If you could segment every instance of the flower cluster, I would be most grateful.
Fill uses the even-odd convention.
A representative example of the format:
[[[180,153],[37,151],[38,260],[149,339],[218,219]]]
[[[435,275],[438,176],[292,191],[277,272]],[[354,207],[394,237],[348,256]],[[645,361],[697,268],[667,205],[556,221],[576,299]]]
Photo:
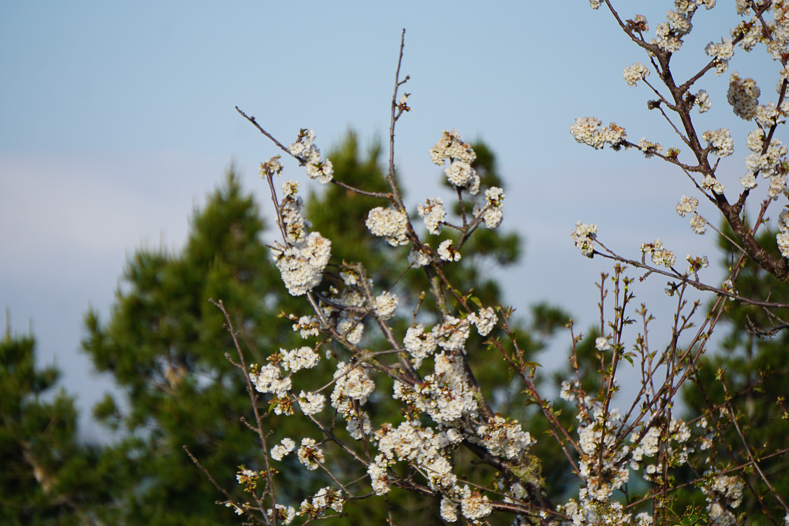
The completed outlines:
[[[306,173],[311,179],[315,179],[324,185],[333,179],[333,167],[330,160],[321,160],[320,150],[314,145],[315,133],[310,129],[301,129],[296,142],[288,147],[289,152],[302,163],[306,165]]]
[[[688,271],[689,274],[697,274],[700,269],[708,267],[709,264],[707,256],[692,257],[689,253],[686,257],[686,262],[687,260],[689,264]]]
[[[280,443],[271,448],[270,455],[272,459],[279,461],[295,449],[295,443],[292,439],[288,438],[284,438]]]
[[[421,386],[410,387],[395,380],[394,393],[394,399],[401,399],[421,412],[427,413],[437,424],[452,425],[466,417],[476,417],[478,410],[478,405],[473,392],[468,383],[463,363],[463,358],[459,355],[442,352],[435,356],[435,364],[434,373],[427,376]]]
[[[380,237],[384,237],[389,244],[393,246],[401,246],[408,243],[407,232],[408,218],[406,214],[393,208],[384,209],[383,207],[377,207],[369,211],[367,220],[365,224],[372,234]]]
[[[717,44],[710,42],[705,48],[705,53],[715,60],[716,75],[720,75],[728,69],[728,61],[733,57],[734,51],[732,40],[727,38],[722,38],[721,43]]]
[[[283,378],[279,366],[274,363],[270,363],[261,368],[254,364],[250,367],[252,371],[249,375],[251,381],[258,392],[276,394],[277,398],[285,398],[292,387],[290,376]]]
[[[771,3],[766,11],[758,18],[754,16],[749,20],[744,20],[732,31],[732,35],[743,35],[739,45],[746,51],[751,51],[757,43],[763,42],[774,60],[781,60],[783,54],[789,44],[789,13],[787,13],[787,4],[785,0],[781,0]],[[738,14],[745,15],[751,12],[752,3],[747,0],[735,0]],[[759,19],[765,19],[769,33],[769,39],[765,35]],[[775,18],[771,20],[766,18],[771,10]]]
[[[320,516],[330,509],[338,513],[342,512],[345,499],[342,494],[342,490],[333,490],[329,487],[324,487],[313,496],[312,500],[306,499],[300,504],[299,516],[307,516],[311,519],[316,518]]]
[[[676,11],[670,10],[667,12],[666,21],[658,25],[656,29],[656,38],[649,42],[670,53],[674,53],[680,49],[682,45],[682,38],[691,32],[692,28],[691,20],[696,10],[703,4],[708,10],[715,6],[715,0],[677,0],[675,3]]]
[[[324,463],[325,459],[323,452],[316,446],[316,440],[309,438],[303,438],[297,454],[299,460],[308,470],[313,471],[317,469],[320,464]]]
[[[363,411],[358,410],[354,400],[360,405],[365,404],[369,395],[373,392],[375,385],[369,378],[360,365],[349,365],[340,361],[334,374],[335,387],[331,395],[331,405],[346,419],[346,428],[353,439],[359,440],[365,435],[371,433],[371,426],[368,415]]]
[[[662,152],[663,148],[659,143],[654,143],[649,141],[644,137],[640,139],[637,145],[639,149],[643,152],[646,158],[651,158],[654,154]]]
[[[698,205],[698,201],[696,198],[683,195],[679,203],[676,208],[677,213],[682,217],[685,217],[688,213],[693,213]]]
[[[441,234],[441,224],[445,221],[446,215],[446,211],[443,205],[443,200],[438,197],[432,199],[428,199],[425,204],[418,205],[418,213],[420,217],[424,218],[425,224],[429,233],[435,235]]]
[[[530,434],[522,429],[517,419],[510,421],[496,414],[487,424],[479,425],[475,430],[476,434],[468,437],[469,441],[483,446],[494,455],[502,458],[513,459],[518,459],[525,455],[529,447],[535,443]]]
[[[301,197],[297,195],[299,183],[292,181],[286,181],[281,185],[284,195],[280,203],[280,214],[285,232],[286,238],[289,243],[297,244],[303,241],[306,236],[306,228],[312,227],[310,222],[303,217],[301,213],[303,206],[303,201]]]
[[[485,191],[486,204],[484,206],[476,205],[473,210],[474,217],[478,218],[481,214],[487,228],[494,229],[500,225],[503,215],[502,210],[503,200],[506,196],[501,188],[496,187],[492,187]]]
[[[730,77],[730,82],[727,94],[727,100],[732,107],[735,115],[745,120],[750,120],[754,118],[758,105],[758,98],[761,92],[757,85],[755,80],[751,78],[740,78],[736,71]]]
[[[782,256],[785,258],[789,258],[789,209],[785,208],[781,211],[778,222],[779,231],[776,235],[777,244]]]
[[[634,445],[630,465],[632,469],[643,469],[643,478],[648,481],[657,481],[663,471],[663,461],[667,467],[680,467],[688,462],[688,455],[694,451],[693,447],[686,444],[691,436],[690,429],[682,420],[671,419],[667,430],[654,420],[648,423],[640,425],[638,429],[631,434],[630,439]],[[647,463],[645,459],[655,457],[662,446],[662,459],[656,463]]]
[[[259,171],[260,175],[265,178],[268,175],[281,175],[283,167],[280,161],[280,157],[281,156],[277,155],[270,158],[269,161],[260,164]]]
[[[302,369],[309,369],[315,367],[320,359],[319,355],[310,348],[305,346],[295,350],[287,351],[283,349],[280,349],[280,365],[287,371],[296,372]]]
[[[734,143],[729,130],[724,128],[721,128],[715,131],[705,131],[702,135],[703,140],[709,143],[709,147],[712,154],[720,158],[726,157],[732,154],[734,150]]]
[[[477,328],[478,333],[482,336],[487,336],[491,331],[497,322],[497,318],[493,308],[489,307],[480,310],[478,313],[471,313],[467,318],[468,322],[474,324]]]
[[[630,453],[629,447],[618,444],[619,434],[623,424],[619,410],[613,409],[607,414],[598,406],[594,406],[592,417],[578,427],[579,443],[582,453],[579,463],[580,475],[585,482],[585,487],[581,489],[579,495],[582,501],[589,500],[600,502],[605,502],[610,498],[614,491],[620,489],[629,479],[629,471],[625,460]]]
[[[577,142],[590,146],[596,149],[602,149],[607,143],[616,151],[625,144],[626,134],[625,129],[611,122],[608,127],[599,128],[603,121],[594,117],[577,118],[574,123],[570,127],[570,131]]]
[[[420,426],[418,420],[406,420],[396,428],[387,422],[373,433],[373,439],[376,443],[380,454],[375,457],[374,462],[377,468],[368,468],[368,473],[372,472],[377,473],[376,491],[379,495],[389,491],[385,476],[386,469],[399,461],[405,461],[414,466],[424,474],[431,488],[445,491],[454,488],[457,481],[449,453],[463,438],[453,429],[436,433],[433,428]]]
[[[571,236],[576,247],[580,249],[582,254],[590,258],[593,257],[594,251],[594,241],[596,238],[598,232],[598,228],[596,224],[582,224],[581,221],[578,221],[575,229],[571,232]]]
[[[398,303],[398,299],[396,295],[388,292],[384,292],[375,298],[374,311],[377,317],[384,320],[390,319],[395,313]]]
[[[704,189],[713,192],[714,194],[721,195],[725,192],[725,186],[714,176],[708,173],[702,181],[700,186]]]
[[[276,243],[272,251],[275,263],[290,294],[294,296],[301,296],[310,291],[321,282],[323,270],[328,263],[331,251],[331,243],[328,239],[324,238],[317,232],[311,232],[302,242],[286,247]]]
[[[455,249],[453,245],[453,241],[451,239],[447,239],[439,244],[437,251],[439,256],[441,260],[449,262],[458,261],[462,258],[460,252]]]
[[[693,215],[690,220],[690,225],[695,234],[703,235],[706,230],[706,220],[697,213],[695,211],[699,201],[696,198],[683,195],[682,199],[676,207],[677,213],[682,217],[684,217],[688,214],[692,213]],[[716,186],[712,186],[713,192],[717,187],[722,193],[725,188],[715,179],[711,183]]]
[[[640,62],[637,62],[632,65],[625,68],[623,72],[623,76],[627,84],[634,87],[636,86],[638,81],[642,80],[650,74],[650,70]]]
[[[756,174],[761,173],[762,177],[770,179],[768,194],[769,198],[776,199],[781,193],[786,191],[786,178],[789,167],[787,160],[787,148],[779,139],[772,139],[765,152],[764,148],[765,136],[762,128],[757,128],[749,133],[746,145],[751,152],[746,158],[747,173],[740,179],[740,183],[747,189],[755,188],[756,184]]]
[[[705,90],[700,90],[694,97],[694,105],[698,106],[699,110],[698,109],[699,113],[705,113],[711,109],[711,101],[708,94]]]
[[[316,336],[320,333],[320,325],[318,321],[315,317],[303,316],[298,318],[297,323],[293,324],[293,331],[298,331],[302,339],[305,339]]]
[[[422,267],[431,264],[432,258],[429,252],[421,248],[417,247],[413,247],[411,251],[408,256],[408,260],[409,266],[416,268]],[[430,247],[425,244],[426,249]]]
[[[265,472],[258,472],[247,469],[243,466],[239,466],[239,470],[236,475],[237,483],[244,485],[247,492],[253,493],[257,485],[258,479],[265,475]]]
[[[471,320],[464,320],[451,316],[447,316],[444,322],[434,327],[433,332],[436,338],[437,345],[449,351],[464,351],[465,343],[469,336],[469,324]]]
[[[673,252],[665,249],[660,239],[656,239],[653,243],[645,243],[641,245],[641,252],[645,254],[651,254],[652,262],[657,265],[661,264],[670,269],[676,262],[676,257]]]
[[[737,523],[734,515],[726,507],[736,508],[742,503],[742,497],[743,483],[735,476],[719,474],[716,470],[711,470],[704,473],[705,481],[700,486],[701,491],[705,494],[707,505],[707,510],[709,514],[711,524],[717,526],[729,526]]]
[[[278,524],[283,524],[287,526],[291,524],[296,514],[295,509],[291,506],[286,506],[278,504],[276,505],[277,515],[277,520]],[[269,521],[273,521],[274,517],[274,513],[272,509],[268,509],[267,514]]]
[[[455,188],[466,191],[472,195],[476,195],[479,190],[480,179],[472,165],[476,158],[476,154],[470,145],[462,141],[461,135],[455,130],[449,131],[444,130],[441,140],[430,150],[430,157],[436,165],[442,166],[449,161],[449,166],[444,170],[449,181]]]
[[[771,101],[764,105],[757,106],[754,117],[755,122],[764,129],[768,129],[773,126],[785,122],[785,115],[789,110],[789,101],[784,101],[779,108]]]
[[[299,404],[302,411],[305,415],[317,414],[323,410],[325,402],[325,396],[319,393],[307,392],[301,391],[298,397]]]
[[[403,341],[405,347],[410,355],[415,367],[418,368],[421,366],[422,360],[432,354],[435,350],[437,346],[436,338],[434,334],[429,332],[424,332],[424,324],[419,323],[411,327],[406,331],[406,335]]]

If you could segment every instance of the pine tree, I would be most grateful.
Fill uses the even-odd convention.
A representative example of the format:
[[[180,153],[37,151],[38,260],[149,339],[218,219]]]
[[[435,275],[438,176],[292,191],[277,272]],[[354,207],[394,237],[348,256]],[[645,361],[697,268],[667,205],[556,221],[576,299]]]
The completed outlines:
[[[127,474],[128,485],[122,493],[118,519],[128,524],[163,525],[187,524],[200,525],[228,524],[235,516],[231,510],[214,504],[222,496],[182,450],[185,445],[221,486],[239,494],[235,474],[241,463],[253,469],[260,465],[260,444],[240,420],[241,415],[253,422],[243,373],[224,357],[233,350],[232,338],[225,329],[223,315],[209,300],[222,300],[242,341],[249,361],[263,362],[272,350],[290,346],[292,331],[281,332],[275,318],[290,300],[261,238],[264,226],[252,197],[242,191],[238,178],[231,167],[222,187],[213,192],[203,210],[195,211],[187,244],[181,253],[141,249],[128,262],[109,321],[102,323],[94,311],[85,316],[88,333],[82,345],[99,371],[111,373],[128,400],[119,404],[109,395],[95,409],[96,416],[111,427],[123,429],[129,435],[105,452],[105,459]]]
[[[107,490],[114,478],[99,461],[96,449],[80,444],[77,434],[77,414],[73,399],[62,390],[53,397],[51,392],[59,376],[59,371],[53,366],[38,370],[35,365],[35,339],[31,336],[12,336],[9,329],[0,343],[0,464],[0,523],[11,526],[24,525],[56,525],[96,524],[100,516],[100,506],[109,503],[110,494]]]
[[[243,376],[223,355],[235,349],[220,312],[208,299],[224,301],[248,362],[263,364],[277,350],[310,345],[291,330],[292,321],[277,315],[307,315],[304,304],[288,295],[267,247],[259,240],[264,226],[252,198],[244,194],[232,169],[224,186],[214,193],[203,210],[195,213],[186,248],[179,254],[140,249],[130,260],[109,321],[103,324],[92,311],[85,319],[89,334],[83,344],[98,370],[111,372],[128,397],[126,407],[109,397],[94,411],[106,424],[127,431],[129,436],[105,452],[104,458],[130,481],[118,498],[122,502],[117,518],[129,524],[217,524],[235,520],[232,511],[213,503],[223,498],[181,449],[185,444],[216,481],[236,498],[243,492],[235,477],[239,465],[263,470],[258,437],[239,421],[240,416],[254,422]],[[401,318],[393,324],[404,332],[412,321],[408,311],[417,305],[422,273],[399,266],[406,257],[392,257],[393,247],[369,234],[364,223],[370,209],[386,204],[333,185],[309,194],[304,213],[332,243],[332,261],[359,262],[374,270],[375,285],[394,289],[401,297]],[[451,279],[467,288],[459,292],[494,307],[501,299],[498,284],[482,275],[482,265],[515,263],[519,255],[518,235],[485,231],[471,249],[481,254],[449,269]],[[379,146],[374,145],[364,159],[352,132],[330,156],[337,180],[365,190],[386,191]],[[524,401],[513,388],[501,358],[485,348],[482,338],[475,334],[469,342],[473,360],[485,376],[485,383],[502,386],[496,397],[503,406],[519,407]],[[329,482],[318,473],[305,471],[293,454],[274,465],[289,483],[278,492],[278,503],[295,506]],[[389,497],[398,525],[437,521],[436,506],[410,494],[393,492]],[[527,357],[537,352],[564,313],[544,306],[535,310],[535,332],[515,324]],[[267,396],[260,395],[258,401],[271,446],[284,438],[304,436],[298,419],[267,412]],[[352,507],[344,521],[385,521],[387,512],[373,499]],[[477,168],[485,184],[500,184],[492,152],[480,143]],[[317,368],[294,378],[294,392],[331,377],[333,367],[326,359]],[[392,414],[389,396],[370,401],[368,411],[375,425]],[[384,342],[367,339],[363,344],[372,351],[381,348]],[[434,305],[423,305],[422,314],[435,317]],[[332,267],[319,288],[332,286]],[[326,445],[327,465],[333,463],[331,443]],[[458,461],[472,463],[471,456]]]

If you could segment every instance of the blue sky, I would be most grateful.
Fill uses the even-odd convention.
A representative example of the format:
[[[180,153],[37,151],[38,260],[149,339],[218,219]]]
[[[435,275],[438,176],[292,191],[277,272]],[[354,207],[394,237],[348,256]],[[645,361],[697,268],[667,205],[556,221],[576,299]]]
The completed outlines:
[[[567,308],[584,328],[596,320],[594,279],[612,267],[604,260],[582,258],[568,237],[576,221],[597,222],[605,244],[635,258],[641,243],[659,238],[682,259],[690,252],[718,260],[711,235],[699,239],[673,210],[680,197],[693,191],[680,172],[635,152],[594,151],[575,142],[567,130],[575,118],[591,115],[625,126],[634,141],[643,136],[668,146],[678,143],[656,113],[646,111],[647,88],[626,86],[621,74],[624,67],[647,57],[628,41],[607,12],[591,10],[584,0],[547,2],[397,2],[98,2],[0,2],[0,306],[9,309],[13,331],[35,333],[42,364],[55,362],[64,372],[63,386],[87,409],[111,384],[91,373],[89,361],[78,352],[84,312],[92,305],[106,318],[126,259],[140,246],[179,249],[186,238],[189,217],[233,161],[265,210],[271,212],[255,167],[278,151],[233,110],[237,104],[287,145],[302,127],[313,128],[325,153],[353,128],[366,143],[386,133],[400,31],[407,28],[403,73],[412,76],[406,88],[413,111],[399,122],[395,160],[408,188],[409,206],[439,193],[440,170],[431,163],[427,152],[445,129],[457,129],[468,139],[483,138],[496,152],[507,186],[504,228],[518,230],[526,240],[525,260],[517,269],[500,274],[507,282],[508,300],[524,313],[529,304],[546,299]],[[726,186],[737,191],[748,124],[735,119],[725,101],[728,73],[719,78],[709,74],[697,85],[710,93],[714,109],[696,120],[701,129],[733,128],[736,154],[721,165]],[[706,62],[703,45],[726,34],[736,20],[731,6],[722,5],[693,19],[697,28],[675,59],[680,79]],[[761,49],[747,56],[739,50],[730,69],[758,79],[765,97],[774,97],[775,69]],[[620,1],[623,17],[645,14],[654,29],[672,2]],[[650,301],[666,323],[672,305],[662,293],[665,281],[652,279],[636,290],[640,300]],[[286,177],[304,179],[301,169],[286,163]],[[87,437],[99,432],[83,418]],[[702,212],[718,222],[709,205],[702,203]],[[708,274],[714,283],[720,271]]]

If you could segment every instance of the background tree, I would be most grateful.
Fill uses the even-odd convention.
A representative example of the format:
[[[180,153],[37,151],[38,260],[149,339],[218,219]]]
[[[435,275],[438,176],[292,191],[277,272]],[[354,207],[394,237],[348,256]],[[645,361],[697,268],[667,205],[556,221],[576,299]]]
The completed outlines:
[[[111,503],[109,489],[114,484],[116,477],[105,464],[100,463],[96,449],[79,444],[77,433],[77,415],[73,399],[63,391],[53,396],[52,390],[60,373],[54,365],[43,369],[35,368],[35,339],[31,336],[12,336],[9,329],[0,342],[0,456],[0,523],[11,526],[32,525],[56,525],[97,524],[102,516],[101,506]]]
[[[118,498],[122,503],[114,517],[130,524],[215,524],[232,519],[233,511],[213,504],[220,496],[181,449],[185,444],[222,487],[242,492],[234,477],[240,465],[259,471],[264,466],[255,435],[239,422],[239,414],[253,422],[243,376],[223,355],[234,347],[219,310],[207,300],[222,300],[237,331],[248,362],[265,363],[270,355],[307,344],[291,328],[293,321],[279,315],[297,312],[262,239],[264,224],[251,197],[243,192],[232,168],[224,185],[210,196],[204,209],[195,212],[187,244],[182,253],[172,254],[159,250],[140,250],[130,259],[109,320],[103,324],[94,311],[86,316],[88,335],[82,343],[99,371],[110,372],[129,398],[126,406],[108,396],[94,411],[105,424],[129,434],[104,452],[104,457],[128,482]],[[327,225],[325,234],[333,240],[333,259],[358,263],[375,270],[374,281],[396,290],[412,309],[419,301],[420,277],[399,264],[406,259],[392,258],[389,245],[366,234],[365,220],[370,209],[381,204],[377,199],[352,193],[335,184],[318,193],[309,193],[304,215],[315,224]],[[514,264],[520,255],[519,236],[486,231],[474,242],[475,255],[448,270],[452,279],[469,287],[462,292],[494,305],[502,300],[498,283],[488,275],[493,268]],[[352,133],[330,154],[337,180],[373,191],[386,191],[378,143],[363,156],[356,135]],[[494,395],[500,408],[526,417],[519,389],[514,389],[500,356],[487,349],[481,337],[473,335],[474,362],[480,366],[486,385],[498,386]],[[320,476],[307,471],[291,456],[274,465],[289,483],[279,502],[296,506],[325,483]],[[545,306],[536,309],[532,333],[513,317],[513,326],[529,359],[544,346],[544,342],[566,316],[558,310]],[[434,504],[404,492],[389,497],[400,525],[438,520]],[[266,425],[273,431],[269,445],[300,434],[296,421],[268,411]],[[501,184],[491,150],[479,142],[476,168],[486,184]],[[367,500],[361,506],[351,507],[349,520],[386,520],[386,510]],[[371,418],[389,414],[393,401],[387,398],[371,402]],[[332,373],[328,363],[310,372],[305,381]],[[435,317],[434,305],[424,305],[420,317]],[[370,350],[380,350],[385,342],[371,340],[364,343]],[[412,323],[410,315],[395,322],[404,329]],[[323,288],[340,278],[335,273],[324,278]],[[261,412],[270,409],[262,395],[257,403]],[[327,449],[327,462],[331,462],[331,449]]]
[[[198,472],[182,448],[185,444],[223,487],[237,487],[234,480],[238,464],[259,468],[260,446],[238,418],[250,411],[243,374],[223,356],[232,347],[232,339],[223,326],[223,315],[208,299],[223,300],[252,361],[263,362],[272,349],[287,347],[293,340],[292,331],[284,331],[273,321],[290,299],[261,237],[265,226],[251,196],[242,191],[237,175],[231,167],[222,186],[210,195],[204,209],[195,212],[186,246],[180,254],[141,248],[128,262],[109,321],[102,322],[93,310],[86,315],[87,335],[82,344],[97,370],[111,373],[126,396],[126,403],[118,403],[109,395],[95,409],[95,415],[112,428],[123,430],[127,435],[105,452],[106,458],[126,474],[128,483],[122,495],[117,520],[129,524],[163,525],[178,524],[202,525],[225,524],[234,516],[231,510],[213,504],[219,496],[209,480]]]

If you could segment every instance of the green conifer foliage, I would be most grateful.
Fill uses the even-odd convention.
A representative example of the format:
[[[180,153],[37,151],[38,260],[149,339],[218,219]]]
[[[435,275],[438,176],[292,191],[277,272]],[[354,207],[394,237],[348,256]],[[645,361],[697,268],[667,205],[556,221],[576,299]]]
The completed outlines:
[[[242,373],[224,357],[228,352],[235,361],[234,343],[224,327],[223,315],[208,299],[223,300],[248,363],[265,364],[268,357],[280,351],[318,343],[319,339],[302,340],[291,328],[293,322],[277,315],[310,316],[309,305],[288,295],[267,247],[259,240],[264,226],[252,198],[242,192],[236,176],[231,171],[224,186],[213,194],[203,210],[195,213],[187,245],[179,254],[140,249],[128,262],[110,319],[102,323],[92,311],[86,318],[88,334],[83,343],[98,370],[110,372],[128,396],[128,404],[118,404],[110,396],[95,408],[95,414],[107,424],[130,434],[104,453],[104,461],[123,473],[128,484],[119,495],[117,519],[130,524],[222,524],[240,520],[230,510],[214,503],[224,499],[181,449],[185,444],[212,476],[239,501],[246,500],[235,477],[239,465],[255,470],[264,470],[258,437],[239,420],[240,415],[254,423]],[[334,184],[309,193],[304,214],[332,244],[332,264],[363,262],[379,293],[390,288],[401,297],[400,318],[392,325],[404,335],[425,284],[422,269],[407,270],[407,248],[396,249],[370,234],[364,223],[371,208],[388,205],[381,200],[351,193]],[[447,268],[449,279],[466,287],[458,293],[479,299],[486,306],[495,306],[501,301],[499,285],[486,276],[492,265],[514,264],[519,255],[519,236],[484,230],[468,249],[479,253]],[[337,180],[368,191],[387,192],[380,160],[381,148],[375,144],[364,157],[353,133],[330,155]],[[502,357],[475,333],[469,341],[470,355],[485,384],[501,386],[494,397],[504,410],[524,405],[518,389],[513,389]],[[291,454],[272,464],[286,483],[277,488],[277,503],[298,507],[301,501],[333,482],[320,471],[307,472]],[[269,395],[257,395],[269,448],[284,438],[322,440],[319,430],[307,427],[298,407],[293,418],[268,411]],[[437,504],[404,492],[393,491],[388,497],[397,524],[421,524],[438,521]],[[564,313],[545,307],[535,310],[535,326],[528,328],[512,321],[527,358],[539,350]],[[373,396],[365,407],[376,426],[399,415],[397,403],[384,393],[391,392],[391,380],[376,377],[382,396]],[[385,522],[388,512],[378,499],[369,499],[349,507],[342,523]],[[331,380],[335,361],[322,359],[317,368],[293,376],[293,393],[313,389]],[[329,442],[323,446],[327,463],[336,474],[350,469],[347,479],[369,486],[364,470],[343,463],[336,447]],[[485,184],[500,184],[492,152],[480,143],[477,167]],[[339,267],[330,265],[318,290],[324,291],[339,281]],[[362,344],[366,350],[382,350],[387,343],[375,339],[371,329]],[[436,322],[435,306],[426,303],[419,313],[427,324]],[[342,360],[349,359],[344,350],[324,345],[319,353],[337,353]],[[342,418],[333,432],[348,440]],[[328,408],[320,415],[322,421],[330,420],[334,409]],[[469,455],[457,461],[470,465],[474,459]]]
[[[226,524],[235,517],[231,510],[214,504],[222,497],[181,448],[185,445],[221,485],[231,491],[240,491],[234,477],[240,463],[255,469],[259,464],[260,444],[239,418],[244,415],[253,422],[243,374],[224,357],[234,349],[221,312],[208,299],[223,301],[242,340],[249,362],[261,361],[292,339],[292,331],[282,331],[275,317],[290,299],[260,235],[265,227],[252,197],[244,193],[232,168],[223,186],[214,192],[203,209],[195,212],[187,245],[180,254],[169,254],[161,250],[140,249],[129,261],[109,320],[103,323],[94,311],[86,316],[87,337],[83,341],[84,350],[89,353],[97,370],[111,373],[128,398],[126,405],[108,397],[94,409],[97,416],[110,425],[130,434],[104,454],[128,474],[128,486],[121,496],[121,517],[127,524],[179,524],[202,525]]]
[[[77,437],[77,415],[73,400],[62,391],[52,398],[51,391],[59,376],[58,370],[53,366],[42,369],[35,368],[35,339],[31,336],[12,336],[8,331],[0,342],[0,523],[6,525],[58,525],[95,524],[99,517],[96,506],[109,501],[109,494],[106,490],[114,478],[98,463],[96,451],[79,443]]]

